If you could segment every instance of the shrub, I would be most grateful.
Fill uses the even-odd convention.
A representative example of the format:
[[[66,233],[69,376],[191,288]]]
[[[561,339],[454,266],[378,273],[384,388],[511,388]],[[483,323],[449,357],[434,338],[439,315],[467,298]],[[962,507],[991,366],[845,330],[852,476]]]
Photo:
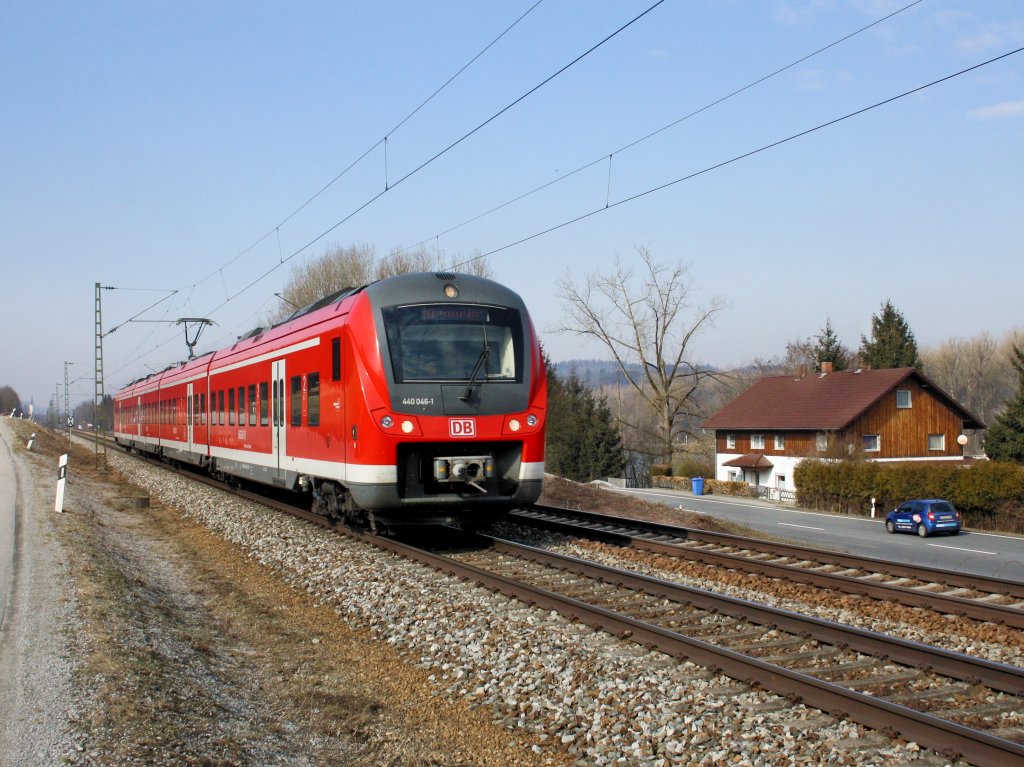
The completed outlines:
[[[911,462],[889,463],[805,460],[798,465],[794,473],[794,480],[798,489],[798,503],[806,507],[853,513],[863,513],[870,509],[872,497],[876,499],[876,509],[883,514],[907,499],[933,497],[949,499],[964,513],[964,525],[1015,532],[1024,531],[1024,468],[1015,464],[986,461],[967,465],[950,462]]]
[[[713,477],[715,474],[715,465],[710,459],[696,455],[686,455],[673,466],[672,474],[676,476],[685,477]]]

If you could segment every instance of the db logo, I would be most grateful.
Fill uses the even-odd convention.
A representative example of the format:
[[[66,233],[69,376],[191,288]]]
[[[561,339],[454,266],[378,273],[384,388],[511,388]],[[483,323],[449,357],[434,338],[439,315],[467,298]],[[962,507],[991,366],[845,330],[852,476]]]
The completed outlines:
[[[450,436],[454,438],[476,437],[476,428],[475,419],[471,418],[453,418],[449,420],[450,432]]]

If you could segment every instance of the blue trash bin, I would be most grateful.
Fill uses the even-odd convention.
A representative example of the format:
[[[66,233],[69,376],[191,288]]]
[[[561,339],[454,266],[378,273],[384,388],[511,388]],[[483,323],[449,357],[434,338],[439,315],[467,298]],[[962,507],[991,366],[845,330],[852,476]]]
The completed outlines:
[[[700,477],[693,477],[691,479],[691,483],[692,495],[699,496],[703,495],[704,478]]]

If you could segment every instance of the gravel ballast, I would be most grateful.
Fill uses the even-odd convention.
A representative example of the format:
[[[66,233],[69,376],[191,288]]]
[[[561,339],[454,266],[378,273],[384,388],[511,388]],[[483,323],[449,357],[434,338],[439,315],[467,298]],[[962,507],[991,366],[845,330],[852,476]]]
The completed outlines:
[[[288,583],[338,612],[353,627],[364,629],[426,671],[439,694],[470,702],[502,725],[535,734],[534,753],[557,764],[568,758],[579,764],[682,765],[943,764],[945,760],[912,744],[893,740],[722,677],[688,663],[681,663],[443,575],[343,537],[120,456],[112,455],[112,463],[129,479],[245,551],[246,556],[274,571]]]

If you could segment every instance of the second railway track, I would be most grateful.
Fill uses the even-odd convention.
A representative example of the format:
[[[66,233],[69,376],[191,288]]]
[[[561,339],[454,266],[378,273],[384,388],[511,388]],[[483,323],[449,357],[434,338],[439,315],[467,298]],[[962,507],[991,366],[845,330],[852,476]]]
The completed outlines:
[[[601,514],[540,505],[511,514],[510,520],[559,532],[628,546],[639,550],[728,568],[934,611],[1024,629],[1024,583],[952,571],[919,567],[721,533],[619,518]]]
[[[1024,670],[785,611],[498,539],[491,539],[490,547],[452,557],[429,554],[407,554],[450,573],[550,609],[673,656],[724,671],[727,675],[891,734],[897,733],[946,754],[961,756],[975,765],[1024,765]]]

